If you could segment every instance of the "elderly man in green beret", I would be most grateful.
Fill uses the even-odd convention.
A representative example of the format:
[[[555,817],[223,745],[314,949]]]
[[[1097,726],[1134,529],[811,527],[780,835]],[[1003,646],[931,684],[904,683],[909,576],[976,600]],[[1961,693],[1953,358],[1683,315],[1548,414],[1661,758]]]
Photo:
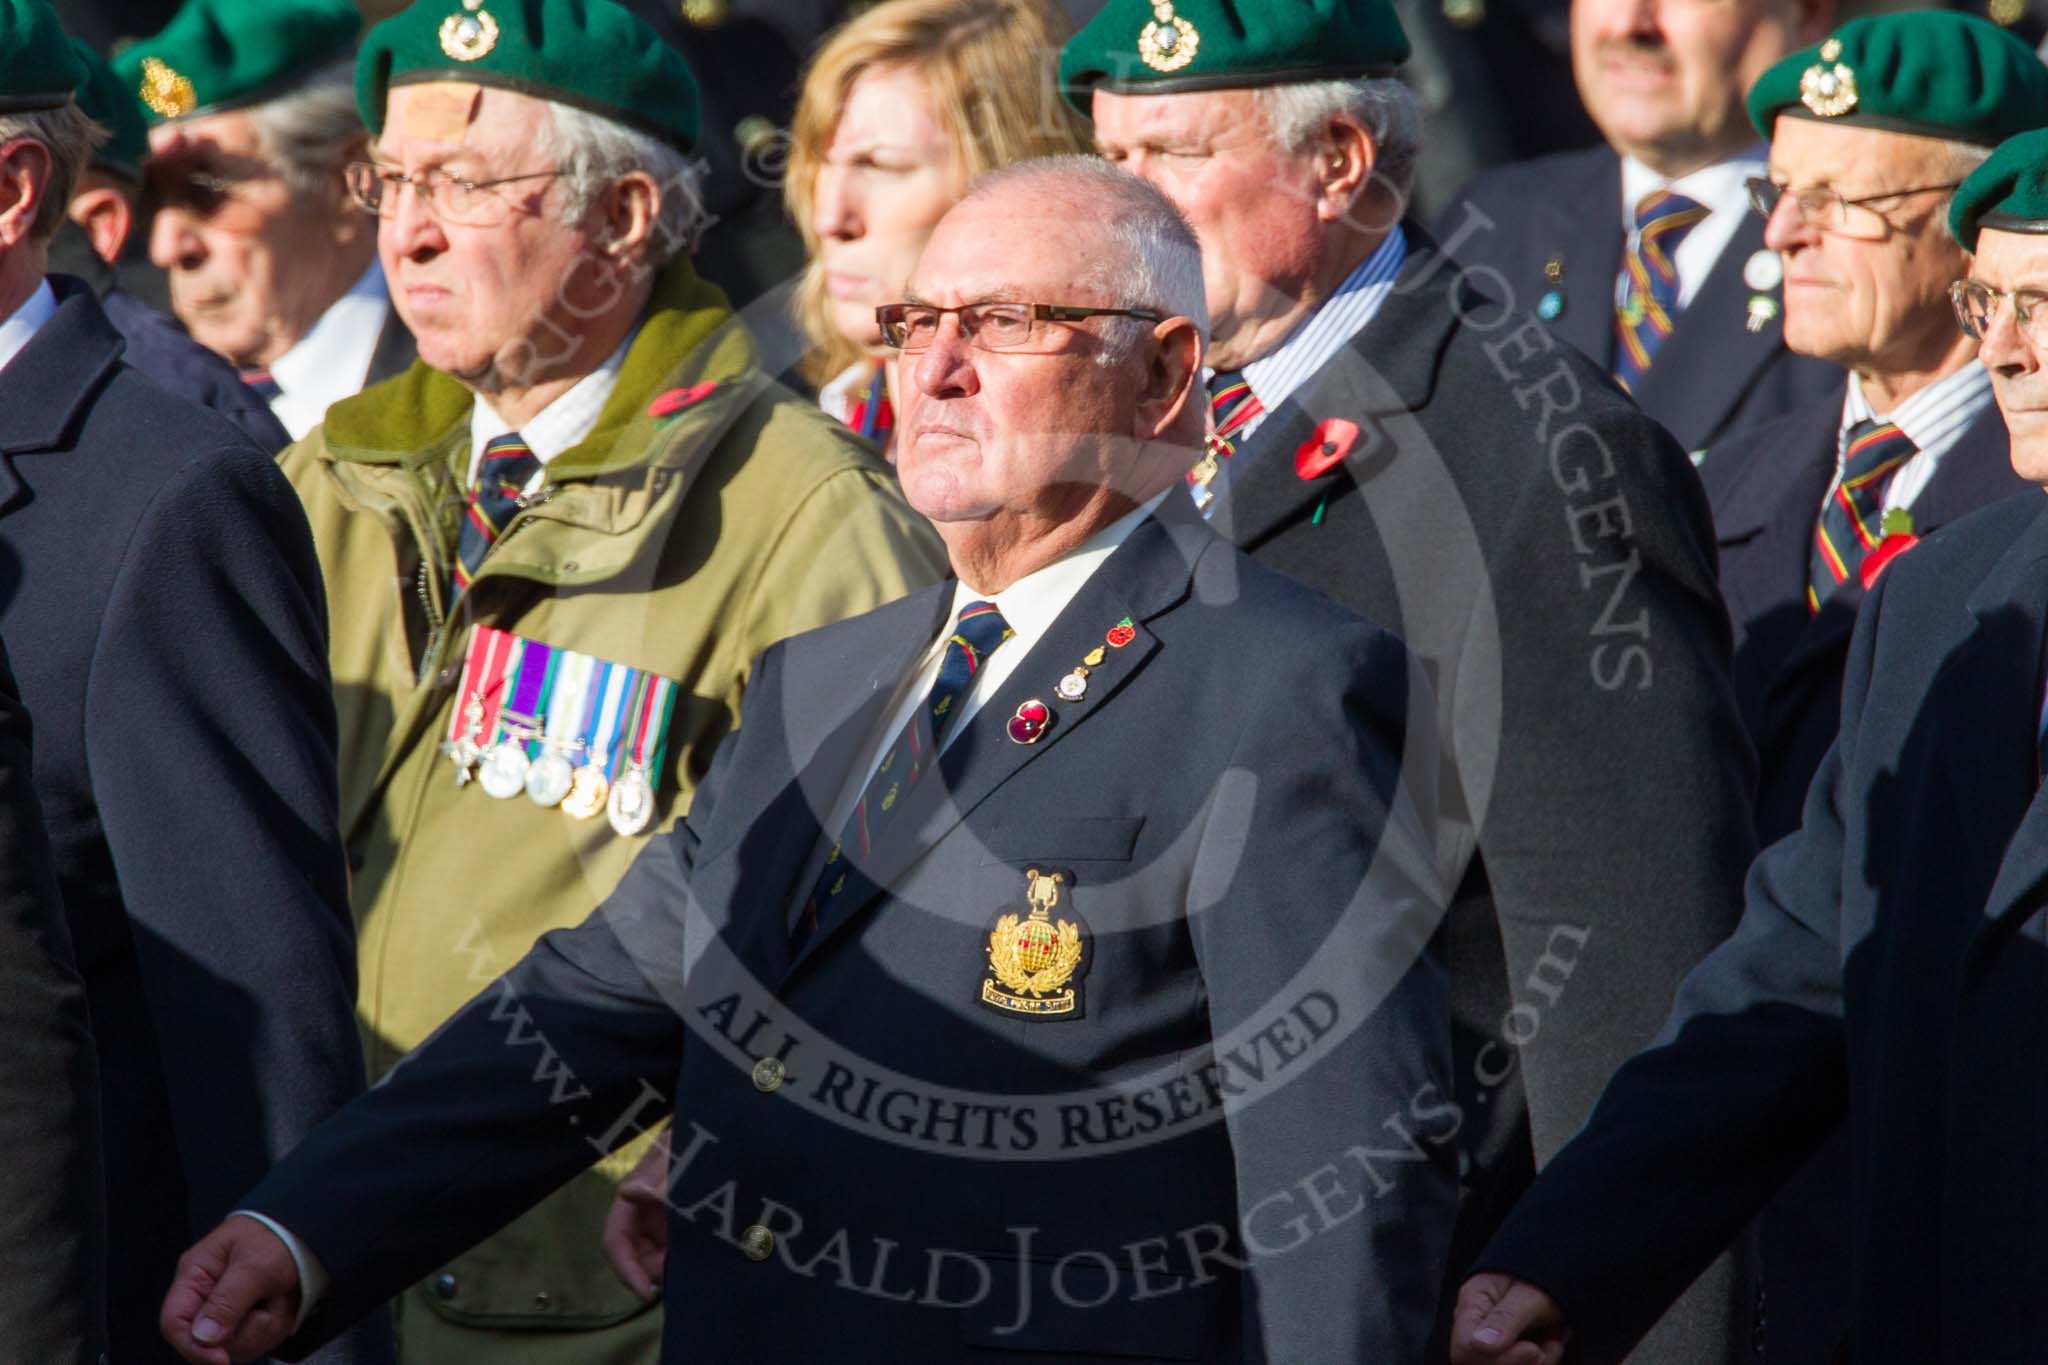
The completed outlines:
[[[1458,1365],[1555,1365],[1570,1348],[1576,1361],[1612,1361],[1694,1265],[1752,1217],[1833,1132],[1846,1132],[1853,1155],[1844,1207],[1849,1308],[1840,1338],[1802,1358],[1890,1365],[2038,1359],[2039,1287],[2048,1271],[2048,1189],[2040,1178],[2042,1115],[2048,1112],[2048,945],[2048,788],[2042,787],[2042,656],[2048,637],[2048,504],[2035,489],[1978,510],[1936,534],[1892,547],[1860,610],[1846,668],[1840,729],[1808,795],[1802,827],[1758,859],[1741,930],[1689,979],[1663,1039],[1622,1070],[1587,1128],[1538,1180],[1462,1293],[1452,1359]],[[2048,133],[2035,129],[2007,140],[1956,190],[1946,224],[1975,260],[1954,290],[1956,319],[1977,350],[2011,434],[2012,465],[2029,484],[2048,486]],[[1842,50],[1810,84],[1836,96],[1915,65],[1863,63],[1844,30]]]
[[[1114,0],[1066,46],[1059,71],[1069,98],[1092,116],[1100,150],[1166,191],[1199,232],[1212,325],[1212,437],[1189,491],[1214,526],[1251,553],[1397,632],[1432,665],[1467,838],[1458,856],[1465,885],[1448,921],[1466,1176],[1465,1222],[1454,1254],[1468,1256],[1529,1175],[1579,1127],[1613,1069],[1651,1038],[1681,977],[1733,926],[1749,854],[1752,760],[1728,686],[1726,624],[1713,579],[1710,524],[1687,456],[1588,360],[1533,319],[1515,314],[1403,212],[1422,147],[1414,93],[1393,74],[1409,50],[1396,10],[1383,0]],[[1694,1362],[1747,1339],[1748,1289],[1725,1267],[1671,1327],[1666,1359]]]
[[[193,336],[237,366],[294,439],[307,434],[332,403],[405,368],[414,353],[376,260],[375,232],[349,205],[342,168],[362,154],[365,136],[352,96],[352,56],[362,20],[353,0],[189,0],[162,32],[122,49],[115,66],[151,123],[147,182],[150,258],[169,275],[171,307]]]
[[[359,1007],[373,1079],[390,1069],[544,932],[583,920],[651,837],[685,811],[718,741],[734,725],[753,658],[778,639],[882,604],[941,575],[944,557],[872,449],[769,380],[723,295],[694,272],[689,251],[702,226],[695,82],[682,57],[611,0],[429,0],[374,27],[362,44],[356,92],[375,144],[349,171],[358,216],[373,229],[396,309],[417,340],[420,359],[406,372],[341,403],[281,460],[311,516],[328,590],[343,762],[342,797],[363,968]],[[397,1306],[403,1359],[421,1365],[457,1361],[578,1362],[652,1359],[661,1316],[612,1275],[597,1240],[616,1182],[640,1154],[625,1150],[488,1242],[438,1268]]]

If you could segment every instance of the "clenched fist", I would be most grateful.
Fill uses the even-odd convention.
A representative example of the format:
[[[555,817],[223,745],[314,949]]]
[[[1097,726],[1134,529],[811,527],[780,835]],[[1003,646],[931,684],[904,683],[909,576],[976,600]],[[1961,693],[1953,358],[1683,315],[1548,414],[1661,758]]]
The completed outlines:
[[[160,1311],[159,1328],[168,1342],[193,1365],[235,1365],[263,1357],[291,1335],[302,1293],[297,1267],[283,1241],[263,1224],[243,1216],[231,1215],[180,1258],[176,1275]]]

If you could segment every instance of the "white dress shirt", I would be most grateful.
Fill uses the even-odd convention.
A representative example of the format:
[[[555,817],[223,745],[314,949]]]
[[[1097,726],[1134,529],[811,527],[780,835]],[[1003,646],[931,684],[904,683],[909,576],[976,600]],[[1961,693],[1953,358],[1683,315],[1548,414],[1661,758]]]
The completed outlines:
[[[1406,258],[1404,232],[1398,227],[1387,235],[1379,247],[1270,353],[1245,365],[1242,372],[1264,410],[1238,430],[1238,447],[1301,386],[1327,363],[1378,314]]]
[[[1709,210],[1708,216],[1692,226],[1671,255],[1679,286],[1678,306],[1682,311],[1690,302],[1745,218],[1751,211],[1743,180],[1767,175],[1767,165],[1760,147],[1732,159],[1717,163],[1670,181],[1631,156],[1622,160],[1622,215],[1628,248],[1634,248],[1639,235],[1635,209],[1644,197],[1662,188],[1696,201]],[[1616,279],[1616,307],[1620,305],[1625,269]]]
[[[374,260],[361,279],[316,320],[312,328],[268,368],[279,392],[268,400],[272,411],[296,441],[322,421],[330,404],[354,395],[363,388],[391,307],[382,268]]]
[[[1917,453],[1898,469],[1887,484],[1882,509],[1908,508],[1934,475],[1941,459],[1956,443],[1964,431],[1994,400],[1987,369],[1974,359],[1960,369],[1920,390],[1887,414],[1874,413],[1853,372],[1849,377],[1838,435],[1836,473],[1827,496],[1832,497],[1841,476],[1842,459],[1851,427],[1864,420],[1890,421],[1917,446]]]
[[[0,324],[0,369],[4,369],[28,343],[39,329],[53,316],[57,306],[54,294],[46,279],[42,280],[20,306]]]
[[[517,428],[518,434],[542,465],[522,491],[533,492],[545,481],[545,465],[589,436],[616,386],[625,355],[637,335],[637,326],[602,364]],[[471,419],[471,451],[465,487],[475,483],[484,449],[490,440],[515,431],[480,395],[473,404]]]

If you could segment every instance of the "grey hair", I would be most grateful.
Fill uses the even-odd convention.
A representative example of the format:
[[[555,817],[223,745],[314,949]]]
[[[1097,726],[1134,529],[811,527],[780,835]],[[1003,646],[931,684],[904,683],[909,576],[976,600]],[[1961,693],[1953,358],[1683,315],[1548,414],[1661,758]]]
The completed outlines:
[[[319,68],[289,93],[250,107],[248,114],[263,154],[273,163],[296,194],[339,193],[343,185],[342,162],[364,134],[353,90],[354,59],[343,59]]]
[[[64,220],[79,177],[88,165],[94,149],[108,138],[108,133],[83,112],[75,102],[55,108],[0,115],[0,144],[28,138],[41,143],[49,153],[51,167],[30,233],[31,241],[50,241]]]
[[[713,219],[704,202],[703,183],[706,172],[704,160],[689,157],[664,141],[597,114],[556,101],[546,101],[552,116],[546,151],[552,156],[565,190],[564,220],[577,223],[620,177],[635,171],[647,173],[657,183],[659,203],[650,242],[653,264],[661,266],[679,252],[692,252]]]
[[[1081,282],[1115,302],[1112,306],[1149,309],[1193,321],[1206,346],[1209,330],[1199,242],[1194,231],[1174,204],[1152,184],[1096,156],[1069,154],[1018,161],[977,178],[965,198],[976,198],[998,190],[1045,184],[1099,201],[1099,209],[1093,205],[1113,249],[1089,263]],[[1141,334],[1139,320],[1123,320],[1130,324],[1110,331],[1099,359],[1112,368],[1127,359]]]
[[[1941,182],[1962,182],[1990,158],[1993,148],[1958,140],[1942,140],[1931,152],[1929,159],[1931,178]],[[1970,249],[1956,239],[1945,207],[1939,214],[1943,237],[1966,252]]]
[[[1257,93],[1272,142],[1286,152],[1300,152],[1322,133],[1332,118],[1341,115],[1357,120],[1370,134],[1375,152],[1373,179],[1405,207],[1411,193],[1422,148],[1423,122],[1418,97],[1406,83],[1395,77],[1371,77],[1359,79],[1318,81],[1264,86]]]

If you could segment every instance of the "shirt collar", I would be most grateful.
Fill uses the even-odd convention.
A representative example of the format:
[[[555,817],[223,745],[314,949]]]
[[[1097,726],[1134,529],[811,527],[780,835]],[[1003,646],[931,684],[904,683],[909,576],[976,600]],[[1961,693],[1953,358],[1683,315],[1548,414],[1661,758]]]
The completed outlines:
[[[637,325],[602,364],[516,429],[537,459],[544,465],[585,439],[593,430],[617,383],[624,358],[639,330]],[[471,468],[489,440],[516,430],[497,414],[480,395],[471,408]]]
[[[1729,211],[1738,216],[1747,211],[1748,197],[1744,180],[1764,174],[1768,166],[1760,144],[1734,157],[1670,180],[1632,156],[1622,158],[1621,211],[1625,232],[1633,234],[1636,229],[1636,207],[1644,197],[1661,188],[1699,202],[1713,214]]]
[[[1404,231],[1397,227],[1309,316],[1303,319],[1273,351],[1245,365],[1242,373],[1267,414],[1277,410],[1298,386],[1318,371],[1375,316],[1405,261],[1406,247]]]
[[[389,308],[388,290],[380,264],[374,261],[348,292],[324,311],[310,330],[267,368],[281,394],[324,393],[335,399],[357,392],[365,377]]]
[[[977,591],[962,580],[957,585],[947,631],[967,604],[978,601],[993,601],[1011,630],[1025,641],[1033,642],[1046,631],[1096,570],[1161,503],[1173,489],[1169,487],[1110,524],[1075,549],[1017,580],[1002,592],[992,595]]]
[[[1849,376],[1838,437],[1838,451],[1853,426],[1865,420],[1887,421],[1898,427],[1921,451],[1941,445],[1956,435],[1982,412],[1993,397],[1988,372],[1975,358],[1958,370],[1924,387],[1884,415],[1874,412],[1854,372]]]
[[[40,281],[26,300],[0,324],[0,370],[4,368],[29,342],[35,334],[55,313],[57,304],[48,280]]]

